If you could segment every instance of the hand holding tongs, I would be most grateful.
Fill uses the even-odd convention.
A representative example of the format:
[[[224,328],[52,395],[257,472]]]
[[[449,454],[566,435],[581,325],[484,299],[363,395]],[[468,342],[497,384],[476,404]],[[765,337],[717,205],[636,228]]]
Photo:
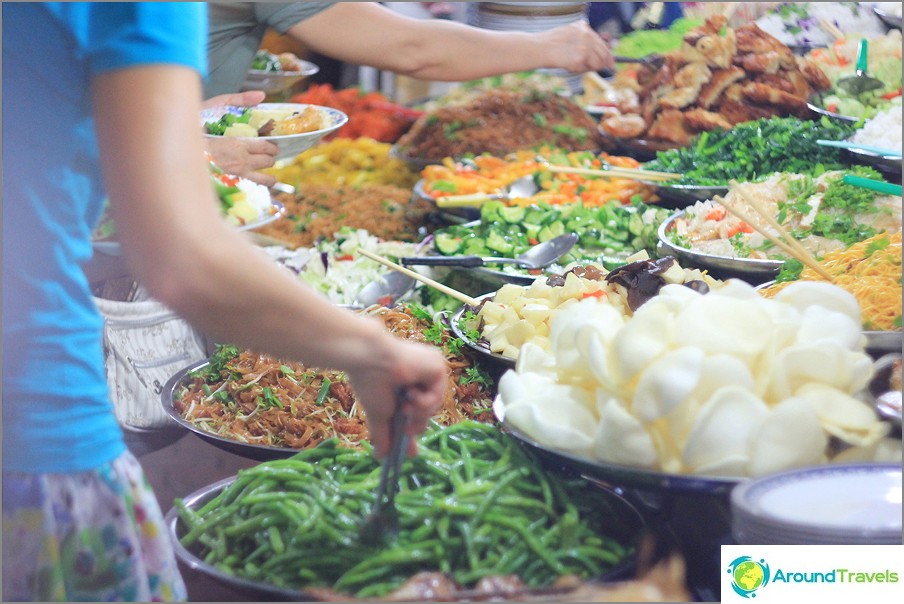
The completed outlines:
[[[397,392],[396,406],[390,421],[390,450],[382,463],[375,503],[361,531],[361,540],[366,544],[375,546],[384,543],[388,537],[393,538],[398,534],[399,528],[398,514],[394,504],[394,499],[398,486],[402,466],[408,447],[409,437],[404,429],[408,419],[404,404],[407,400],[407,393],[404,387],[400,387]]]

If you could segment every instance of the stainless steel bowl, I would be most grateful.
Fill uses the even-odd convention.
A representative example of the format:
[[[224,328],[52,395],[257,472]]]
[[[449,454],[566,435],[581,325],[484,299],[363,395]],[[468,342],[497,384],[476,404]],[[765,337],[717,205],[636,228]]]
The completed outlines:
[[[267,446],[245,443],[235,440],[226,438],[206,431],[185,419],[174,406],[174,401],[177,397],[177,393],[181,388],[190,384],[194,380],[190,376],[191,372],[201,369],[209,365],[210,361],[206,359],[189,366],[180,371],[167,381],[161,393],[161,402],[165,411],[175,422],[204,440],[228,452],[252,459],[263,461],[288,457],[297,453],[299,449]]]
[[[844,149],[843,152],[851,163],[863,164],[871,166],[882,172],[891,176],[900,183],[902,175],[902,168],[904,168],[904,163],[901,156],[888,156],[858,149]]]
[[[754,284],[759,284],[775,278],[785,261],[780,260],[755,259],[747,258],[736,258],[714,255],[682,247],[674,242],[669,235],[674,226],[675,221],[685,215],[683,210],[675,213],[660,225],[658,230],[660,253],[677,256],[682,266],[689,268],[707,269],[712,276],[721,279],[738,278]]]
[[[662,491],[673,493],[689,493],[697,495],[716,497],[726,496],[732,488],[746,478],[672,474],[617,464],[606,463],[578,456],[568,452],[561,451],[536,441],[505,420],[505,407],[499,395],[494,400],[493,409],[497,419],[501,422],[506,431],[524,444],[545,456],[555,459],[566,469],[578,473],[582,476],[613,485],[657,492]]]
[[[700,201],[709,200],[716,196],[725,196],[730,188],[726,186],[679,184],[672,184],[657,182],[644,182],[656,188],[656,193],[662,199],[657,205],[671,209],[681,209]]]

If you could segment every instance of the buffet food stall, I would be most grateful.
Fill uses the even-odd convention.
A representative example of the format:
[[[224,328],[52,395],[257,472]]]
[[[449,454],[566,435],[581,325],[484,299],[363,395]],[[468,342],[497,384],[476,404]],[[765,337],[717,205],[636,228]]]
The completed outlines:
[[[650,45],[664,60],[623,68],[608,77],[584,73],[581,91],[550,85],[551,75],[529,73],[465,84],[448,94],[406,107],[379,93],[315,86],[276,98],[262,118],[231,107],[202,116],[208,136],[250,135],[277,138],[288,146],[272,173],[280,183],[268,191],[210,169],[227,217],[278,263],[334,302],[380,320],[396,335],[442,348],[450,370],[447,401],[419,443],[419,454],[400,463],[397,536],[375,547],[359,531],[376,498],[382,468],[370,449],[365,417],[342,373],[257,354],[222,341],[160,385],[160,404],[167,421],[152,428],[124,425],[164,508],[193,599],[422,600],[718,600],[720,545],[735,543],[901,543],[900,503],[886,515],[840,519],[818,505],[825,488],[837,494],[836,506],[854,510],[871,491],[845,488],[853,480],[901,489],[901,19],[876,6],[867,72],[882,82],[879,89],[851,94],[838,84],[854,71],[863,38],[822,24],[831,41],[782,39],[775,22],[801,6],[736,27],[720,14],[633,38],[624,51]],[[744,486],[778,477],[774,496],[781,502],[783,484],[817,481],[807,518],[763,505]],[[504,262],[569,232],[573,240],[539,267]],[[115,233],[107,226],[95,245],[115,254]],[[445,260],[425,267],[422,255]]]

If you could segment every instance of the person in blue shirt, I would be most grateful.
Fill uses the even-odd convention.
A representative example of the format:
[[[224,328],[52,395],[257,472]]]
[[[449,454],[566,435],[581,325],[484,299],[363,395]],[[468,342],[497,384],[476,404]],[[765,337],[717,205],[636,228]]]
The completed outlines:
[[[82,268],[92,255],[91,234],[108,195],[126,261],[150,294],[214,339],[345,372],[364,407],[377,455],[386,455],[397,388],[409,391],[407,432],[417,435],[441,405],[447,383],[446,364],[438,349],[393,337],[377,322],[332,305],[258,251],[222,218],[210,181],[199,124],[205,59],[206,7],[203,3],[2,3],[3,69],[2,343],[3,601],[184,600],[187,596],[157,502],[135,457],[126,449],[107,388],[101,339],[102,324]]]

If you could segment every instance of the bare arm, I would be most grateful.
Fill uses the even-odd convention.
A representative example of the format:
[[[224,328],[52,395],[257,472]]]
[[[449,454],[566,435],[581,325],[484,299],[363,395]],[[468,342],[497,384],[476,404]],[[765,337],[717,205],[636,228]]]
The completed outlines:
[[[517,71],[540,68],[560,68],[577,73],[613,68],[612,58],[607,45],[585,22],[578,22],[541,32],[492,31],[444,20],[420,20],[404,16],[373,2],[341,2],[291,27],[288,33],[314,50],[350,63],[367,65],[418,78],[445,81],[458,81]]]
[[[363,318],[331,304],[265,256],[222,218],[207,172],[198,125],[201,94],[200,80],[193,70],[173,66],[149,66],[106,73],[93,81],[94,107],[104,175],[125,256],[138,280],[156,297],[212,337],[321,367],[330,367],[346,371],[364,407],[378,455],[386,451],[388,436],[387,418],[392,412],[396,385],[411,386],[414,420],[408,429],[413,433],[424,429],[427,419],[440,407],[446,383],[446,366],[439,351],[430,347],[403,341],[388,333],[376,320]]]

